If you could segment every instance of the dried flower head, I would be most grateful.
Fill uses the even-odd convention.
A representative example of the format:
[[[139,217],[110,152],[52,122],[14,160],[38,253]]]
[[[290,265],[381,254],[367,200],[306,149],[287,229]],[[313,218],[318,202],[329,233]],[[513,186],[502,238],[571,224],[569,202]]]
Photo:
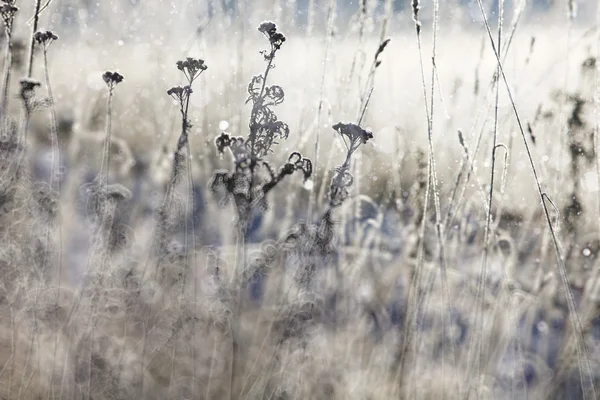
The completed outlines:
[[[266,22],[262,22],[258,28],[258,31],[264,34],[269,40],[272,46],[271,54],[273,54],[275,50],[279,50],[286,39],[285,37],[281,32],[277,32],[277,27],[275,23],[268,21],[264,21]]]
[[[49,46],[52,42],[58,40],[58,36],[56,35],[51,31],[47,30],[48,31],[39,31],[34,34],[34,40],[39,44],[45,47]]]
[[[42,85],[41,84],[40,82],[34,79],[30,78],[24,78],[19,81],[19,82],[21,86],[21,91],[24,92],[30,92],[34,91],[34,89]]]
[[[231,138],[227,133],[223,132],[215,139],[215,146],[217,147],[217,151],[221,154],[224,152],[225,148],[229,147],[231,144]]]
[[[33,99],[35,95],[35,90],[42,85],[39,81],[29,78],[24,78],[19,81],[20,85],[20,95],[25,104],[28,111],[31,111],[34,103]]]
[[[258,27],[259,32],[269,35],[275,32],[277,28],[275,23],[274,23],[270,21],[265,21],[260,24],[259,29]]]
[[[177,86],[170,88],[167,92],[167,94],[177,101],[181,105],[183,105],[186,100],[193,92],[191,86],[187,85],[185,86]]]
[[[181,61],[177,61],[176,65],[178,69],[184,73],[190,85],[201,73],[207,69],[207,67],[202,59],[195,59],[187,56],[186,60]]]
[[[111,91],[118,83],[119,83],[123,81],[123,76],[116,72],[106,71],[102,76],[103,79]]]
[[[13,1],[3,1],[0,5],[0,14],[2,18],[6,28],[7,33],[11,34],[10,33],[12,29],[12,25],[15,14],[19,11],[18,7],[14,6]]]
[[[346,138],[351,142],[347,145],[349,149],[353,149],[357,148],[361,144],[365,144],[368,140],[374,138],[372,133],[353,123],[343,123],[339,122],[331,127],[340,134],[346,143]]]

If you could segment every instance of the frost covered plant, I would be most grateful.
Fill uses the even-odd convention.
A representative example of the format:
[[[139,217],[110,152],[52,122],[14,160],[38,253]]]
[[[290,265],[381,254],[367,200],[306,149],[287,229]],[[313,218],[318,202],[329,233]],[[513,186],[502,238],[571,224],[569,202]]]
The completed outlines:
[[[57,40],[58,40],[58,36],[56,35],[51,31],[47,30],[48,31],[39,31],[34,34],[34,40],[46,50],[51,43]]]
[[[247,138],[233,136],[225,132],[216,138],[215,144],[220,155],[228,148],[232,154],[235,168],[231,171],[216,171],[210,186],[213,191],[225,190],[225,199],[233,198],[238,216],[238,226],[245,238],[247,227],[254,210],[259,206],[263,210],[267,208],[266,195],[287,176],[297,171],[302,171],[305,181],[312,175],[312,162],[297,152],[292,153],[285,164],[277,171],[264,159],[272,151],[272,147],[289,136],[289,128],[287,124],[279,120],[272,108],[283,103],[285,96],[283,89],[277,85],[266,86],[270,71],[274,68],[273,60],[285,41],[285,36],[279,32],[274,22],[264,22],[257,28],[269,41],[271,49],[260,51],[268,65],[263,74],[254,76],[248,86],[248,102],[253,103],[249,123],[249,134]]]
[[[104,177],[104,183],[108,185],[108,173],[109,169],[110,153],[112,114],[112,101],[115,87],[123,81],[124,77],[117,72],[106,71],[102,76],[102,77],[108,88],[108,95],[106,117],[106,132],[103,147],[103,157],[101,166],[100,177]]]
[[[332,127],[341,137],[347,150],[345,161],[340,167],[336,168],[330,184],[329,197],[329,206],[332,208],[339,206],[348,198],[350,185],[352,186],[354,179],[350,171],[352,154],[362,145],[366,144],[368,140],[373,138],[373,134],[354,123],[340,123],[336,124]]]
[[[105,214],[108,203],[108,191],[110,152],[112,121],[112,100],[115,87],[124,79],[122,75],[117,72],[106,71],[101,77],[106,84],[108,89],[108,95],[106,113],[106,118],[105,137],[103,143],[103,150],[100,171],[94,180],[90,183],[82,186],[82,190],[87,193],[89,201],[91,200],[94,212],[98,218],[103,219],[107,216]]]
[[[183,86],[175,86],[168,90],[167,94],[173,98],[178,103],[182,119],[182,123],[181,132],[174,157],[174,165],[172,179],[177,179],[181,167],[182,157],[185,157],[184,151],[188,146],[188,138],[189,130],[192,126],[188,118],[190,97],[193,92],[192,87],[193,83],[207,67],[203,60],[189,57],[185,60],[176,62],[177,67],[184,75],[187,81],[187,85]]]
[[[189,121],[188,116],[190,98],[192,93],[193,93],[192,86],[193,81],[199,77],[201,73],[207,69],[207,67],[202,59],[196,59],[188,57],[183,61],[179,61],[176,63],[178,70],[182,71],[187,81],[187,85],[183,86],[177,86],[173,87],[167,91],[167,94],[173,98],[178,103],[182,119],[182,127],[181,134],[179,138],[176,156],[187,146],[188,140],[188,132],[192,125]]]
[[[4,66],[2,81],[2,87],[0,111],[4,120],[6,113],[9,86],[12,64],[12,45],[11,45],[13,26],[15,16],[19,9],[14,4],[14,0],[5,0],[0,3],[0,15],[3,21],[5,28],[6,41],[5,45]]]
[[[29,78],[24,78],[19,81],[20,89],[20,97],[23,107],[21,122],[19,127],[7,119],[3,121],[2,132],[0,132],[0,163],[1,161],[0,182],[1,190],[4,195],[10,191],[15,185],[20,175],[19,173],[22,162],[25,155],[26,135],[29,128],[31,113],[43,103],[36,99],[36,89],[40,87],[40,82]]]
[[[60,153],[58,139],[58,125],[55,105],[50,81],[47,52],[49,47],[54,41],[58,40],[58,36],[51,31],[48,30],[44,31],[39,31],[34,34],[34,40],[43,50],[44,74],[51,120],[50,127],[51,157],[51,164],[49,188],[50,188],[50,198],[55,201],[50,201],[48,206],[50,217],[47,224],[43,227],[46,231],[46,242],[48,247],[51,240],[50,237],[52,233],[52,223],[58,221],[58,232],[59,244],[58,248],[60,260],[60,253],[62,237],[62,229],[60,221],[60,208],[56,199],[60,199],[61,194],[59,170],[60,160]],[[58,276],[61,277],[60,265],[59,261],[59,271]]]
[[[41,83],[35,79],[29,78],[24,78],[19,81],[20,87],[20,97],[23,103],[24,108],[27,114],[31,114],[34,110],[38,104],[35,100],[35,93],[36,89],[40,87]]]
[[[51,31],[47,30],[48,31],[39,31],[34,34],[34,39],[43,50],[45,82],[48,96],[48,100],[50,107],[51,122],[50,131],[50,138],[52,149],[51,171],[50,172],[51,179],[50,183],[53,188],[59,184],[58,181],[59,149],[58,142],[57,121],[56,110],[54,104],[54,99],[50,82],[47,54],[49,46],[55,41],[58,40],[58,36]],[[57,186],[57,190],[60,191],[60,190]]]
[[[193,93],[192,84],[207,68],[204,60],[188,57],[184,60],[181,60],[176,62],[177,69],[183,73],[186,81],[185,86],[174,86],[167,91],[167,94],[174,99],[179,107],[181,115],[181,129],[176,148],[173,155],[173,163],[170,179],[164,201],[159,211],[159,233],[157,239],[159,242],[159,254],[166,254],[166,247],[168,243],[167,237],[174,225],[169,223],[169,210],[170,206],[175,200],[175,190],[177,185],[181,180],[186,169],[188,173],[188,190],[189,198],[186,202],[186,216],[189,212],[190,204],[193,204],[193,194],[189,142],[189,131],[192,125],[189,119],[189,105],[191,96]]]

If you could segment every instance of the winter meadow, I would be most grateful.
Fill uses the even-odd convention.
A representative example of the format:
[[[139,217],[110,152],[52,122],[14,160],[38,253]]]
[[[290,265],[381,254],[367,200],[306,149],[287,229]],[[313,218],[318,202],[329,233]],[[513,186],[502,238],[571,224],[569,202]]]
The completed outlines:
[[[600,399],[600,8],[593,0],[215,0],[197,1],[165,0],[2,0],[0,111],[0,399],[271,399]]]

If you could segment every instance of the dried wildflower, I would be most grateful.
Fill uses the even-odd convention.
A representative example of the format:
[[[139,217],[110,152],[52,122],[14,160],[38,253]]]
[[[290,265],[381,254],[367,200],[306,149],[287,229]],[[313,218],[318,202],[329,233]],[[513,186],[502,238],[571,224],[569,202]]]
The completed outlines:
[[[19,81],[20,85],[20,95],[28,112],[30,112],[33,110],[35,102],[34,99],[36,89],[42,85],[39,81],[29,78],[24,78]]]
[[[305,182],[311,177],[313,168],[312,166],[312,162],[310,159],[303,157],[299,152],[294,152],[289,156],[287,164],[292,164],[295,172],[299,170],[303,172],[304,176],[304,180]]]
[[[116,72],[106,71],[102,76],[103,79],[111,91],[118,83],[119,83],[123,81],[123,76]]]
[[[19,81],[19,82],[21,86],[21,93],[28,92],[33,92],[36,88],[41,86],[40,82],[34,79],[30,78],[24,78]]]
[[[349,197],[349,189],[352,184],[354,179],[350,171],[351,158],[353,153],[363,144],[367,143],[368,140],[373,138],[373,134],[356,124],[350,123],[338,123],[331,127],[341,135],[347,148],[347,152],[345,162],[339,167],[335,171],[330,184],[329,201],[331,209],[340,205]]]
[[[310,159],[304,157],[298,152],[293,152],[288,158],[287,162],[280,170],[278,174],[275,174],[268,163],[264,162],[263,164],[267,169],[271,179],[262,187],[263,194],[265,195],[278,183],[286,176],[290,175],[296,171],[302,171],[304,176],[304,181],[308,180],[312,174],[312,163]]]
[[[273,85],[273,86],[265,88],[265,92],[264,95],[265,99],[271,100],[271,104],[269,105],[277,105],[283,102],[284,98],[284,93],[283,89],[279,86],[277,85]]]
[[[207,67],[202,59],[195,59],[187,56],[186,60],[181,61],[177,61],[176,65],[179,70],[183,72],[186,77],[188,81],[189,85],[204,71],[208,68]]]
[[[0,14],[2,18],[5,25],[6,30],[10,35],[15,14],[19,11],[18,7],[14,6],[13,1],[3,1],[0,7]]]
[[[188,85],[186,86],[179,86],[173,87],[167,91],[167,94],[177,101],[179,103],[181,111],[183,112],[184,105],[185,105],[189,97],[193,92],[192,87]]]
[[[351,123],[346,124],[339,122],[331,127],[338,132],[346,142],[346,138],[348,138],[350,144],[346,143],[348,148],[353,149],[351,148],[357,147],[361,144],[366,144],[368,140],[373,138],[373,134],[358,125]]]
[[[258,31],[264,34],[268,38],[272,48],[270,53],[268,54],[264,52],[265,59],[269,60],[273,58],[276,50],[279,50],[286,39],[284,35],[277,31],[277,27],[275,23],[267,21],[260,24]]]
[[[180,97],[183,93],[183,88],[180,86],[175,86],[177,87],[173,87],[167,91],[167,94],[170,96],[174,96],[175,98]]]
[[[224,152],[225,148],[230,146],[231,142],[231,138],[230,137],[227,133],[223,132],[222,132],[220,136],[218,136],[215,140],[215,144],[217,148],[217,151],[222,154]]]
[[[272,147],[281,139],[287,139],[290,132],[288,125],[280,120],[271,108],[284,102],[285,96],[283,88],[277,85],[266,86],[270,70],[274,67],[273,62],[276,52],[285,40],[285,36],[277,31],[277,26],[272,22],[263,22],[257,29],[269,39],[271,46],[270,51],[261,51],[267,64],[264,73],[253,77],[248,86],[248,98],[245,103],[252,102],[252,109],[249,122],[249,138],[234,137],[224,132],[214,140],[218,153],[223,154],[225,148],[229,148],[233,156],[234,166],[231,172],[221,171],[215,173],[210,185],[211,190],[220,194],[224,200],[233,199],[237,210],[238,222],[242,234],[246,235],[249,222],[255,213],[263,211],[267,208],[267,193],[286,177],[297,171],[303,172],[305,181],[312,175],[312,162],[297,152],[292,153],[285,164],[277,171],[263,158],[272,152]]]
[[[272,22],[268,21],[266,21],[261,23],[258,29],[259,32],[264,33],[268,35],[270,35],[275,32],[276,32],[276,24]]]
[[[51,31],[47,30],[48,31],[39,31],[34,34],[34,40],[39,44],[46,48],[53,42],[57,40],[58,40],[58,36],[56,35]]]

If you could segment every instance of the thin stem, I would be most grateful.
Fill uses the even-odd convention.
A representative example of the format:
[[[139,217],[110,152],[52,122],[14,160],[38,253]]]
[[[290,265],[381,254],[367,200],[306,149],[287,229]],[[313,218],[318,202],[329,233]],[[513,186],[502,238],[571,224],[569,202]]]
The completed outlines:
[[[32,77],[33,61],[34,57],[33,56],[35,45],[35,33],[37,32],[41,5],[41,0],[36,0],[35,12],[33,17],[32,30],[29,50],[29,54],[27,70],[27,77]],[[44,52],[45,53],[45,49]]]
[[[107,102],[106,115],[105,137],[103,147],[103,155],[99,177],[102,179],[105,186],[108,184],[109,172],[110,151],[111,141],[111,127],[112,123],[111,118],[111,112],[113,92],[113,88],[112,85],[109,89],[109,94]]]
[[[566,268],[555,230],[552,224],[548,208],[544,199],[544,195],[535,165],[523,126],[507,79],[497,50],[493,40],[493,37],[489,25],[481,0],[477,0],[490,41],[490,44],[494,52],[503,81],[504,81],[507,92],[524,144],[529,163],[531,167],[542,207],[551,235],[563,288],[567,298],[567,302],[571,323],[576,336],[576,345],[577,357],[580,374],[582,392],[585,399],[593,399],[597,398],[594,382],[591,373],[591,368],[590,361],[588,357],[584,339],[582,325],[576,309],[573,293],[570,288],[569,280],[567,275]]]
[[[0,103],[0,111],[3,124],[7,118],[8,98],[8,94],[11,74],[12,64],[12,35],[10,30],[5,30],[6,37],[4,63],[4,67],[2,81],[2,89]]]
[[[60,153],[58,139],[56,110],[54,104],[54,98],[50,81],[47,57],[47,51],[44,47],[44,66],[46,86],[50,103],[51,125],[51,130],[50,134],[52,150],[51,151],[51,169],[50,186],[52,190],[56,190],[56,195],[59,200],[61,197],[61,185],[59,173],[60,157]],[[55,301],[58,305],[62,276],[62,225],[60,203],[56,209],[58,224],[57,228],[58,232],[58,245],[57,266],[58,270],[57,275],[58,282],[57,287],[57,293]],[[54,352],[51,370],[51,376],[53,375],[59,335],[55,339]],[[38,7],[41,1],[38,0]]]
[[[495,92],[494,121],[491,160],[491,165],[490,182],[488,196],[488,203],[484,233],[484,245],[481,269],[476,296],[475,313],[475,320],[476,332],[473,337],[474,345],[470,346],[470,352],[474,350],[476,371],[474,376],[478,377],[481,373],[481,369],[485,362],[482,352],[482,338],[484,327],[484,319],[483,317],[485,304],[484,299],[485,286],[487,277],[487,267],[489,254],[493,199],[495,179],[496,152],[498,132],[498,127],[499,78],[500,71],[499,62],[496,69]],[[503,8],[503,0],[499,0],[498,5],[498,26],[497,47],[501,48]]]
[[[321,80],[319,100],[319,104],[317,114],[317,119],[316,138],[314,150],[313,165],[313,173],[316,179],[318,164],[318,156],[320,140],[321,126],[321,115],[323,106],[323,102],[325,77],[327,69],[328,57],[331,41],[331,37],[333,33],[333,21],[335,0],[330,0],[328,11],[328,21],[326,33],[325,50]],[[312,221],[313,208],[319,199],[315,197],[319,191],[315,190],[315,185],[312,186],[309,200],[307,216],[307,221]]]

